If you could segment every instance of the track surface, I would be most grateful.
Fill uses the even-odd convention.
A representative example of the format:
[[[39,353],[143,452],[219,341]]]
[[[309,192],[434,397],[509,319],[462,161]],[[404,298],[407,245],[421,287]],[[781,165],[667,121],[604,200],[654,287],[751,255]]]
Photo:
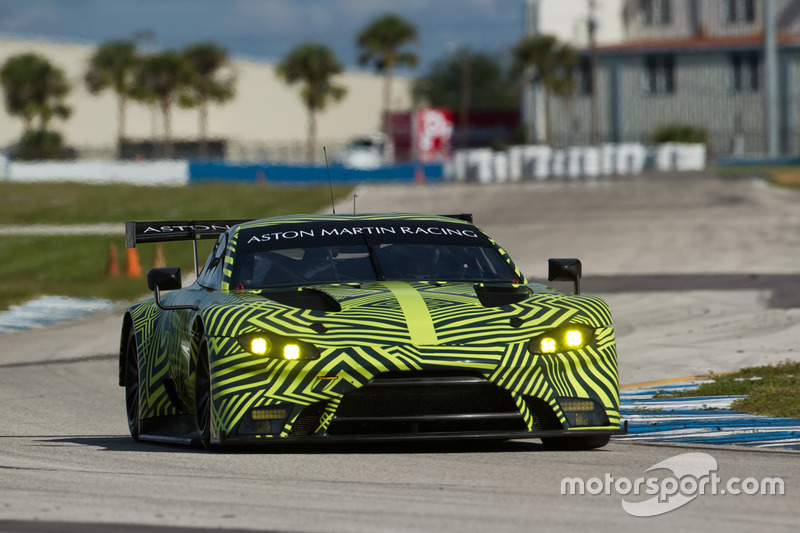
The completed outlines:
[[[800,462],[797,455],[726,448],[703,449],[718,461],[720,478],[781,477],[787,490],[785,496],[703,495],[667,515],[637,519],[623,512],[620,494],[561,496],[562,477],[642,477],[655,463],[695,449],[616,443],[594,452],[546,452],[537,441],[432,445],[275,447],[253,453],[207,454],[198,450],[134,443],[127,435],[122,390],[116,385],[120,311],[68,324],[0,336],[0,531],[154,531],[171,526],[288,531],[618,531],[623,530],[796,531],[800,488]],[[800,335],[797,276],[800,272],[800,194],[771,189],[750,180],[727,182],[696,175],[634,178],[594,183],[533,183],[492,185],[452,185],[362,188],[357,191],[359,211],[474,212],[476,222],[502,243],[530,277],[544,275],[546,257],[578,256],[584,261],[584,291],[605,296],[614,311],[618,334],[621,382],[627,383],[679,377],[798,357],[796,342]],[[337,207],[337,213],[352,210],[352,200]]]

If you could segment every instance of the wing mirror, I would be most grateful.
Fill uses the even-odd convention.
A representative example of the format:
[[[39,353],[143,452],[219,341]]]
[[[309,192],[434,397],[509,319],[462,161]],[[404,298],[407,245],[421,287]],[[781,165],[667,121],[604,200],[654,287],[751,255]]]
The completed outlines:
[[[179,310],[184,309],[199,310],[195,305],[165,305],[160,301],[160,290],[173,290],[182,288],[181,277],[181,271],[180,267],[167,267],[165,268],[156,268],[149,270],[146,277],[148,288],[154,292],[154,299],[157,306],[163,310]]]
[[[548,261],[548,281],[570,281],[574,283],[574,294],[580,294],[580,281],[582,274],[582,265],[580,260],[575,258],[550,258]]]

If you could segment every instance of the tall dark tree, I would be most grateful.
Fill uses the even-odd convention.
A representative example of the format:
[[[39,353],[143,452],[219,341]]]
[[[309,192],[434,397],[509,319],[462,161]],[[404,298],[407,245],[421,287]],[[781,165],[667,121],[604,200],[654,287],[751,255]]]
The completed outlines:
[[[48,59],[31,52],[9,57],[0,69],[0,82],[4,91],[6,109],[9,115],[22,118],[24,131],[19,141],[15,156],[20,159],[53,159],[63,157],[64,151],[63,138],[59,132],[49,130],[48,126],[53,118],[66,119],[71,115],[71,108],[64,102],[71,88],[63,71],[50,63]]]
[[[455,54],[451,54],[434,62],[426,74],[416,79],[412,86],[412,95],[415,103],[424,103],[436,107],[442,107],[457,110],[461,104],[465,92],[469,91],[469,110],[518,109],[518,92],[500,59],[494,56],[465,49]]]
[[[383,101],[383,131],[391,138],[391,122],[388,118],[391,102],[391,84],[395,69],[402,66],[415,67],[418,61],[417,55],[404,49],[404,46],[416,42],[418,38],[417,28],[410,22],[398,15],[390,13],[377,18],[364,28],[357,38],[357,45],[360,50],[359,64],[363,66],[372,65],[376,71],[383,74],[384,78]]]
[[[133,92],[138,69],[141,63],[141,59],[133,42],[124,40],[113,40],[100,45],[90,59],[89,66],[84,78],[87,89],[93,94],[98,94],[107,89],[111,89],[116,94],[117,102],[117,146],[119,151],[125,136],[126,114],[126,105]]]
[[[543,89],[545,104],[545,117],[546,137],[545,142],[550,142],[552,137],[549,98],[552,93],[562,98],[571,96],[575,88],[574,77],[574,71],[578,63],[578,56],[569,44],[560,43],[557,38],[551,35],[540,34],[524,38],[514,48],[512,52],[513,57],[512,74],[524,83],[540,83]]]
[[[71,108],[64,103],[70,87],[63,70],[51,64],[48,59],[33,53],[25,53],[8,58],[0,71],[0,81],[4,90],[6,109],[9,115],[20,117],[23,121],[26,132],[36,128],[45,130],[53,116],[65,120],[71,113]]]
[[[222,104],[232,99],[235,95],[236,76],[231,72],[226,75],[221,73],[226,67],[230,67],[228,51],[212,42],[205,42],[192,45],[184,49],[183,54],[191,68],[191,80],[187,92],[181,100],[182,105],[190,107],[199,107],[200,156],[206,157],[208,152],[208,111],[209,103]]]
[[[305,43],[294,48],[283,59],[276,68],[276,73],[290,85],[300,83],[300,95],[308,113],[308,126],[307,157],[309,161],[313,161],[316,150],[317,129],[316,114],[325,109],[330,101],[340,101],[346,94],[346,88],[333,82],[333,77],[343,72],[342,66],[331,50],[324,45],[316,43]]]
[[[164,131],[164,156],[171,159],[174,155],[171,114],[172,108],[181,93],[192,83],[192,69],[182,53],[172,50],[167,50],[147,57],[143,61],[137,79],[134,94],[137,99],[144,102],[156,102],[162,114]]]

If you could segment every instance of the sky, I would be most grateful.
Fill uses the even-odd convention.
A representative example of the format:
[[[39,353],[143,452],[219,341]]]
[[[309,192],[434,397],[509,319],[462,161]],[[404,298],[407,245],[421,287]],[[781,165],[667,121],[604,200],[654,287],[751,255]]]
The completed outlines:
[[[278,61],[296,45],[309,41],[319,42],[331,48],[342,63],[350,70],[358,70],[356,36],[372,19],[389,12],[397,13],[417,25],[420,40],[409,49],[419,55],[420,65],[414,73],[424,73],[433,62],[465,46],[476,51],[505,55],[524,34],[525,0],[0,0],[0,36],[42,38],[93,45],[112,39],[137,39],[142,50],[180,48],[188,44],[209,40],[225,46],[235,58]],[[587,0],[541,0],[567,10],[583,9]],[[563,25],[567,33],[576,23],[548,15],[549,23]],[[549,4],[542,9],[553,9]]]

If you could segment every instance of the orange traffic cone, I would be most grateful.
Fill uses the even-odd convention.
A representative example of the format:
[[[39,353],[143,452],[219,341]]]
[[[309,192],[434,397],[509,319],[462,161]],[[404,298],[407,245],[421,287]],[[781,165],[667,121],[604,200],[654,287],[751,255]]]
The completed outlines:
[[[161,268],[166,267],[166,262],[164,253],[162,245],[159,243],[157,243],[155,249],[154,261],[153,268]]]
[[[118,258],[117,249],[116,245],[112,244],[110,246],[106,269],[106,275],[109,277],[119,277],[120,273]]]
[[[425,171],[423,165],[417,165],[415,169],[414,178],[415,183],[420,184],[424,183],[426,178],[425,173]]]
[[[135,248],[127,248],[127,266],[126,273],[127,277],[132,278],[137,278],[142,277],[142,271],[139,260],[138,254]]]

